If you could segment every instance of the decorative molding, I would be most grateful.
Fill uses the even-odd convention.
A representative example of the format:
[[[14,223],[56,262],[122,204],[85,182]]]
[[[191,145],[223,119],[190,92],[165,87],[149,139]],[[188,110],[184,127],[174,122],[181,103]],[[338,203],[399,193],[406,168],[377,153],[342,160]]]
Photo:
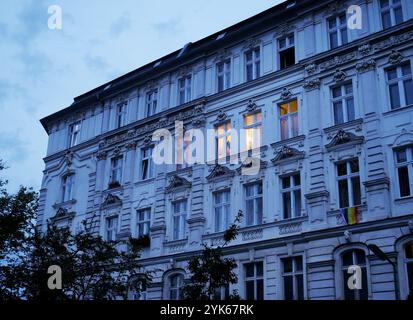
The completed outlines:
[[[338,147],[344,145],[355,144],[359,144],[363,143],[365,137],[361,136],[357,136],[351,132],[347,132],[343,130],[339,130],[335,136],[333,137],[332,141],[325,146],[327,150],[331,150],[333,148]]]
[[[245,50],[251,50],[257,47],[261,44],[262,40],[258,38],[251,38],[246,40],[244,45],[243,48]]]
[[[333,79],[336,83],[338,83],[344,81],[346,79],[347,75],[343,70],[339,69],[337,69],[334,74]]]
[[[53,223],[55,223],[59,221],[64,221],[66,220],[68,222],[74,218],[75,214],[75,212],[69,212],[68,209],[66,209],[62,207],[60,207],[59,209],[58,207],[56,214],[52,217],[50,218],[50,222]]]
[[[356,64],[356,69],[358,72],[359,73],[363,73],[372,70],[374,70],[376,66],[376,62],[374,59],[370,59],[368,60],[364,60]]]
[[[317,69],[317,67],[315,63],[310,63],[306,65],[305,66],[305,71],[307,74],[308,75],[312,75],[316,73]]]
[[[152,142],[152,137],[150,135],[146,135],[144,138],[142,144],[143,142],[143,146],[147,146],[146,147],[150,145]]]
[[[133,150],[135,149],[137,145],[137,141],[131,141],[127,143],[126,144],[125,146],[128,151]]]
[[[253,100],[249,100],[245,110],[245,112],[249,113],[257,111],[259,109],[257,105]]]
[[[265,169],[267,166],[267,162],[262,160],[261,158],[251,157],[247,157],[236,170],[236,171],[239,175],[242,174],[243,170],[247,171],[250,170],[254,170],[259,164],[259,172],[261,169]]]
[[[107,156],[107,152],[105,151],[101,151],[96,153],[96,158],[98,161],[105,160],[106,160]]]
[[[216,179],[217,178],[227,176],[227,177],[232,176],[230,177],[234,176],[234,171],[225,166],[219,165],[221,164],[216,164],[213,168],[210,173],[206,178],[208,180]]]
[[[216,122],[224,122],[227,118],[228,117],[226,113],[227,112],[225,112],[221,109],[220,109],[216,118]]]
[[[274,164],[287,160],[297,159],[301,159],[305,157],[305,153],[304,151],[300,151],[294,148],[284,145],[276,152],[276,156],[272,159],[271,160]]]
[[[64,156],[64,160],[67,167],[71,167],[71,166],[73,162],[74,153],[72,151],[68,150],[65,154]]]
[[[280,96],[282,100],[287,100],[291,98],[292,97],[292,93],[289,89],[285,88],[283,88],[281,93]]]
[[[372,49],[370,44],[368,43],[364,43],[366,44],[363,44],[358,47],[358,51],[360,55],[364,57],[365,56],[369,55],[371,51],[371,49]]]
[[[179,176],[175,174],[170,178],[168,186],[166,188],[167,191],[169,191],[180,188],[189,188],[191,187],[191,183],[189,181],[182,177],[179,177]]]
[[[246,231],[242,232],[242,240],[244,241],[248,241],[252,240],[261,239],[263,236],[263,229],[261,228],[256,230]]]
[[[289,223],[279,226],[279,234],[281,235],[300,232],[302,231],[302,222],[292,222],[290,223]]]
[[[341,56],[336,56],[328,61],[324,62],[319,65],[319,70],[324,71],[328,69],[337,68],[342,65],[347,63],[357,58],[357,53],[355,52],[350,52],[352,53],[345,54]]]
[[[308,91],[315,90],[315,89],[319,89],[321,84],[320,78],[316,78],[308,80],[303,84],[304,89]]]
[[[104,207],[118,205],[120,206],[122,203],[121,199],[117,196],[113,195],[114,194],[109,193],[106,197],[103,203],[102,202],[102,207]]]
[[[277,28],[274,36],[276,37],[285,36],[292,32],[294,28],[294,26],[288,23],[283,23]]]
[[[224,60],[228,59],[231,55],[231,51],[227,49],[220,49],[216,54],[214,61],[215,63],[224,61]]]
[[[337,1],[330,3],[328,7],[325,12],[327,16],[328,15],[332,15],[337,14],[341,12],[346,10],[346,4],[341,1]]]
[[[392,50],[388,58],[388,62],[391,64],[399,64],[404,58],[404,56],[400,52],[396,50]]]

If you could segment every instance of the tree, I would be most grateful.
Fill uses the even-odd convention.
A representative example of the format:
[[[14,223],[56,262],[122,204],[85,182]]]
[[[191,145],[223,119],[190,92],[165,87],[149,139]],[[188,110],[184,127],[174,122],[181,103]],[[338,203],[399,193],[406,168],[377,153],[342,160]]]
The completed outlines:
[[[238,279],[234,269],[238,266],[233,258],[224,258],[223,249],[226,246],[237,237],[239,229],[240,222],[243,215],[241,209],[234,221],[226,231],[223,236],[224,243],[216,247],[211,246],[204,243],[201,254],[190,258],[188,262],[188,268],[191,273],[191,277],[189,282],[185,284],[183,290],[185,299],[196,300],[214,300],[215,291],[231,284],[237,283]],[[238,293],[235,290],[228,299],[239,299]]]
[[[42,233],[36,227],[38,195],[31,189],[21,187],[17,193],[12,195],[8,193],[6,189],[7,181],[0,178],[0,300],[21,299],[71,300],[90,299],[114,299],[121,298],[126,299],[130,289],[139,292],[140,288],[151,280],[150,274],[146,272],[140,272],[140,267],[137,261],[140,255],[141,247],[132,241],[126,242],[127,250],[119,250],[126,243],[118,241],[106,242],[101,237],[94,234],[86,227],[82,231],[72,234],[68,228],[59,228],[49,223],[46,232]],[[48,272],[50,266],[59,266],[62,273],[62,290],[49,290],[48,281],[51,276]],[[0,160],[0,171],[4,170],[4,164]]]
[[[120,298],[127,299],[129,290],[139,291],[142,285],[146,285],[150,280],[150,274],[139,271],[140,267],[137,262],[140,254],[140,248],[129,243],[128,250],[123,251],[119,249],[120,241],[105,241],[99,236],[94,235],[86,230],[72,234],[68,228],[58,228],[50,224],[46,233],[42,235],[38,233],[34,236],[34,248],[30,254],[29,260],[30,264],[26,273],[25,286],[26,294],[29,299],[60,299],[64,300],[107,299],[111,300]],[[61,268],[62,274],[62,290],[50,290],[46,283],[51,275],[47,273],[49,267],[55,265]]]
[[[9,299],[17,299],[21,296],[20,277],[20,272],[23,268],[23,261],[30,246],[30,239],[33,234],[37,208],[38,204],[38,194],[31,189],[21,186],[16,194],[9,194],[6,188],[8,181],[4,180],[0,177],[0,300]],[[0,160],[0,172],[5,169],[4,161]]]

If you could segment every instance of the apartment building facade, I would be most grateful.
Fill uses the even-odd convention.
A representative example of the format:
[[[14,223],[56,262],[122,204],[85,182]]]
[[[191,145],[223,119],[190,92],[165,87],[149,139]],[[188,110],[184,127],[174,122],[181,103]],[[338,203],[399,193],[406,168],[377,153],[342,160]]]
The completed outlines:
[[[75,98],[72,105],[41,120],[49,138],[40,198],[38,225],[44,231],[48,223],[69,227],[74,232],[86,226],[107,240],[138,238],[147,239],[140,263],[154,274],[153,282],[134,298],[143,299],[182,299],[182,285],[188,277],[187,259],[202,249],[202,243],[217,245],[222,243],[223,232],[241,209],[244,215],[238,237],[224,251],[237,262],[238,283],[217,293],[217,298],[224,298],[235,289],[244,299],[406,299],[413,288],[413,2],[406,0],[298,1],[288,1],[199,41],[187,44],[181,49]],[[215,158],[207,163],[179,163],[187,154],[185,147],[195,141],[187,133],[194,129],[215,132],[213,139],[205,144],[205,153],[212,148]],[[165,128],[173,135],[173,163],[156,164],[153,159],[156,143],[153,132]],[[245,145],[258,159],[259,171],[246,175],[250,160],[233,151],[234,145]],[[347,285],[350,265],[359,265],[362,275],[362,289],[350,290]],[[369,249],[369,244],[378,246],[394,264],[382,260]],[[355,16],[361,27],[352,28]],[[235,137],[241,129],[245,133]]]

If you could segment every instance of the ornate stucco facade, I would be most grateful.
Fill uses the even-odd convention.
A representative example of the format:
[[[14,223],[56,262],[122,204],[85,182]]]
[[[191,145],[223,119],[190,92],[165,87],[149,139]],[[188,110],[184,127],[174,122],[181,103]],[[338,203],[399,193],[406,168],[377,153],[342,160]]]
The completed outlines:
[[[186,261],[206,243],[216,244],[221,242],[223,227],[242,209],[244,216],[239,236],[225,251],[237,261],[239,282],[229,288],[238,290],[242,298],[269,299],[301,298],[308,299],[396,299],[396,287],[401,299],[406,299],[413,283],[411,247],[413,239],[413,90],[412,82],[413,50],[413,2],[408,0],[389,0],[337,1],[286,1],[260,14],[185,47],[76,98],[72,105],[41,120],[49,136],[49,141],[41,192],[38,226],[45,230],[47,223],[68,225],[74,233],[83,223],[109,240],[148,235],[150,240],[142,255],[141,264],[154,273],[154,281],[140,297],[148,299],[178,298],[182,279],[187,278]],[[165,128],[174,133],[176,121],[182,121],[186,131],[193,128],[225,130],[227,125],[236,130],[252,125],[261,128],[260,171],[253,175],[242,174],[242,164],[155,165],[148,159],[146,151],[153,147],[152,132]],[[358,263],[363,271],[363,289],[349,292],[346,288],[345,267]],[[351,4],[361,9],[361,29],[352,29],[341,19]],[[396,276],[391,263],[381,260],[367,248],[374,243],[396,264]],[[346,222],[347,208],[356,209],[356,222]]]

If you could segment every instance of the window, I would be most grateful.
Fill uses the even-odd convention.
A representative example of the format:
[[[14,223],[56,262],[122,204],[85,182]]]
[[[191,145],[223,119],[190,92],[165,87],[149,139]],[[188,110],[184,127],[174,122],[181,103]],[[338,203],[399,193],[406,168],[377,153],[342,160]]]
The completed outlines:
[[[130,291],[129,294],[129,300],[145,301],[147,296],[147,286],[145,283],[141,282],[137,285],[139,289],[135,291]]]
[[[262,182],[249,185],[245,186],[246,198],[246,225],[248,226],[260,224],[262,223],[263,210],[262,197],[263,195]]]
[[[400,148],[395,151],[396,162],[397,174],[398,174],[399,192],[400,197],[406,197],[412,195],[413,185],[413,147],[409,146],[409,147]]]
[[[118,217],[116,216],[112,217],[110,217],[106,218],[106,230],[105,235],[106,241],[115,241],[116,239],[117,230],[118,222]]]
[[[227,191],[222,191],[214,193],[214,202],[215,232],[219,232],[223,231],[227,229],[230,223],[230,190],[225,190]]]
[[[382,26],[384,30],[385,29],[403,22],[403,15],[402,11],[401,0],[380,0],[380,6]]]
[[[328,19],[327,23],[328,25],[328,31],[329,37],[330,49],[333,49],[341,45],[348,43],[347,26],[347,20],[346,13],[343,13],[339,15]]]
[[[342,162],[336,164],[338,189],[339,203],[340,208],[346,208],[355,206],[361,204],[361,191],[360,186],[359,167],[359,163],[358,159],[354,159]]]
[[[184,280],[184,276],[180,274],[176,275],[174,275],[170,277],[169,282],[169,299],[172,300],[182,300],[183,298],[183,290]]]
[[[351,82],[349,83],[337,86],[331,88],[332,101],[334,117],[334,123],[335,125],[351,121],[355,119],[354,101],[353,94],[353,87]]]
[[[263,268],[263,262],[256,262],[254,263],[249,263],[244,265],[245,271],[245,284],[246,300],[263,300],[264,292]]]
[[[244,116],[244,121],[245,139],[245,144],[246,150],[250,150],[261,147],[261,136],[262,120],[262,116],[261,111],[257,113],[251,114]]]
[[[189,137],[190,136],[183,133],[183,135],[179,135],[175,140],[175,156],[176,170],[181,170],[188,167],[189,165],[188,161],[192,154],[192,158],[196,156],[196,150],[195,148],[191,150],[188,146],[193,142],[195,141],[195,136],[192,137],[192,142]]]
[[[225,122],[227,123],[221,124],[216,126],[216,155],[217,159],[227,158],[230,156],[231,152],[230,148],[231,140],[231,123],[229,122]]]
[[[406,63],[400,66],[390,68],[386,70],[387,78],[387,83],[389,92],[390,102],[391,109],[397,109],[401,107],[413,104],[413,87],[412,78],[411,67],[410,63]]]
[[[186,230],[187,207],[187,202],[186,200],[182,200],[173,203],[173,240],[177,240],[185,238]]]
[[[142,209],[137,211],[137,238],[141,238],[140,237],[149,235],[150,225],[151,208],[146,208],[146,209]]]
[[[77,121],[69,126],[69,148],[72,147],[76,146],[80,141],[80,135],[81,125],[81,121]]]
[[[151,148],[145,148],[141,150],[141,180],[144,180],[149,179],[153,177],[153,164],[152,157],[153,147],[149,147]]]
[[[146,98],[146,117],[149,117],[153,115],[157,112],[157,100],[158,90],[154,90],[152,91],[147,93]]]
[[[179,104],[183,104],[191,100],[191,80],[192,80],[191,76],[189,76],[179,79]]]
[[[291,175],[281,178],[282,187],[281,191],[282,195],[283,209],[283,218],[288,219],[302,216],[301,215],[301,204],[302,202],[301,197],[301,193],[300,172],[295,174]]]
[[[231,70],[231,64],[230,60],[226,60],[225,62],[218,63],[217,66],[217,72],[218,88],[218,92],[220,92],[229,88],[230,86]]]
[[[282,268],[283,272],[282,275],[283,279],[284,299],[287,300],[304,300],[304,289],[303,266],[303,259],[301,255],[296,257],[286,258],[282,259]]]
[[[343,252],[341,256],[342,272],[342,276],[344,292],[344,300],[367,300],[368,298],[367,272],[366,265],[366,259],[365,252],[360,249],[354,249]],[[353,265],[356,265],[360,267],[362,272],[361,275],[361,289],[350,289],[348,285],[348,281],[352,274],[353,273],[348,273],[348,268]]]
[[[64,176],[62,180],[62,202],[64,202],[69,201],[73,199],[73,193],[74,179],[74,175],[72,174],[68,174]]]
[[[122,181],[122,172],[123,162],[123,158],[122,156],[120,157],[115,157],[111,159],[111,168],[110,183],[119,183],[119,185]]]
[[[117,105],[116,122],[116,128],[119,128],[125,125],[126,125],[127,116],[127,112],[126,103],[122,103]]]
[[[229,299],[230,295],[229,288],[229,284],[227,284],[220,288],[216,288],[214,292],[213,300],[219,300],[223,301]]]
[[[256,48],[245,53],[246,78],[246,81],[250,81],[256,79],[260,77],[260,49]]]
[[[404,255],[407,275],[408,285],[410,295],[412,295],[413,293],[413,241],[409,241],[404,247]]]
[[[289,35],[278,39],[278,47],[279,55],[280,69],[284,69],[291,66],[295,64],[295,53],[294,40],[294,36],[295,35],[291,34]]]
[[[285,103],[279,105],[280,126],[281,130],[281,140],[283,140],[297,136],[298,136],[298,109],[297,100],[292,100],[292,101]]]

